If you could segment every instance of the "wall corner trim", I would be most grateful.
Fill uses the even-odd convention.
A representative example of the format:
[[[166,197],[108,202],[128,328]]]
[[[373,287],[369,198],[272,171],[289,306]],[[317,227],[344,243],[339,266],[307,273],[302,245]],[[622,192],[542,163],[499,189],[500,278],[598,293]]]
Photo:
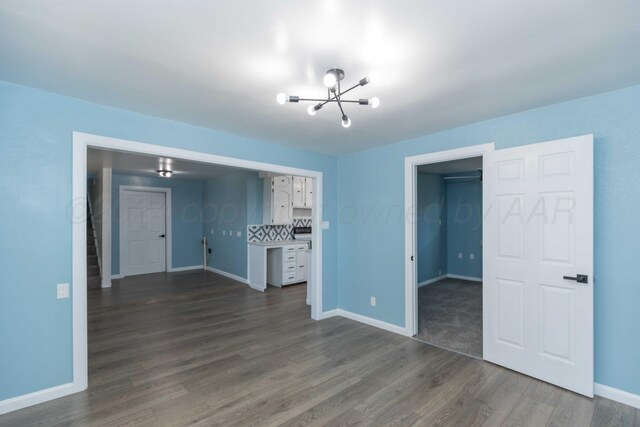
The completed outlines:
[[[225,271],[221,270],[208,266],[207,265],[206,269],[211,272],[222,275],[242,283],[245,284],[249,285],[249,283],[247,279],[241,277]]]
[[[0,401],[0,415],[15,411],[21,409],[41,403],[69,395],[84,390],[81,386],[73,383],[64,384],[45,389],[19,396]]]
[[[603,384],[595,383],[594,386],[594,394],[599,396],[625,404],[636,408],[640,409],[640,395],[635,394],[611,387]]]

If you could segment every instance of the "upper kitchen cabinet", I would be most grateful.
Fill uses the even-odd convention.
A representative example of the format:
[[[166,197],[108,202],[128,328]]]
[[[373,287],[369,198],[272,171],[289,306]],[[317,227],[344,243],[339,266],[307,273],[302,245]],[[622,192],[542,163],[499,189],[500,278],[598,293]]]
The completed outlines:
[[[291,224],[293,219],[293,201],[292,176],[276,176],[265,180],[263,220],[265,224],[272,224],[276,225]]]
[[[292,224],[294,218],[310,218],[311,214],[313,185],[313,179],[304,177],[283,175],[279,176],[265,178],[263,220],[265,224],[283,225]]]
[[[313,179],[311,178],[304,178],[304,194],[305,192],[304,203],[306,208],[311,208],[312,206],[313,194]]]
[[[306,201],[306,197],[305,178],[303,177],[293,176],[293,208],[303,208],[307,205],[305,203]]]
[[[307,209],[312,207],[312,201],[313,179],[309,178],[294,176],[293,179],[293,207],[296,208],[307,208]]]

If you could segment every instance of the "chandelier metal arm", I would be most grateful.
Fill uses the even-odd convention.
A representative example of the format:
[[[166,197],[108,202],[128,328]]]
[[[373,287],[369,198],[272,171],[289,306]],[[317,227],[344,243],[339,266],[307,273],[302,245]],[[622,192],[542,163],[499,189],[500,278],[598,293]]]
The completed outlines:
[[[322,105],[333,102],[339,102],[335,99],[334,99],[326,100],[328,99],[308,98],[299,98],[298,101],[303,102],[303,101],[314,102],[318,102],[322,103]],[[360,101],[358,100],[347,100],[341,99],[340,102],[345,103],[360,103]]]
[[[317,104],[308,108],[309,115],[313,116],[328,103],[337,103],[342,117],[342,126],[346,128],[350,127],[351,121],[344,111],[342,103],[356,103],[360,105],[366,105],[376,109],[380,104],[378,97],[373,97],[369,99],[359,99],[355,100],[347,99],[342,99],[343,95],[358,87],[364,86],[370,83],[370,78],[364,77],[356,84],[343,91],[341,89],[341,81],[344,77],[344,71],[338,68],[334,68],[327,71],[324,77],[323,81],[327,89],[327,99],[313,98],[301,98],[297,96],[288,96],[283,93],[279,93],[276,98],[278,104],[285,104],[286,102],[297,103],[301,101],[305,102],[315,102]]]

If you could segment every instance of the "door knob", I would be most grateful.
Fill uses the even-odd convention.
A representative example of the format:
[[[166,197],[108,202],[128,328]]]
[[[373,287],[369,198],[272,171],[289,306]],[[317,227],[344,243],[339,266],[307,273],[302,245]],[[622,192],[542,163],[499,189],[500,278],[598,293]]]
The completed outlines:
[[[157,237],[164,238],[165,236],[165,234],[162,234]]]
[[[568,280],[572,280],[577,282],[578,283],[584,283],[584,284],[588,283],[588,275],[578,274],[577,273],[576,277],[567,276],[563,276],[563,279]]]

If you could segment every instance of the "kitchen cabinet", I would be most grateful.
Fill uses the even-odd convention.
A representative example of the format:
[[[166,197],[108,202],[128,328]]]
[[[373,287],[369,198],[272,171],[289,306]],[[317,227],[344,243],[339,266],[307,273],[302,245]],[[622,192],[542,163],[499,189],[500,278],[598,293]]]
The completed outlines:
[[[304,178],[305,185],[304,186],[304,204],[306,208],[311,208],[312,206],[313,194],[313,179],[311,178]]]
[[[307,282],[307,256],[308,242],[303,243],[289,244],[267,250],[267,271],[266,275],[268,284],[280,287],[296,283]]]
[[[291,224],[293,219],[293,201],[292,176],[278,176],[265,180],[263,220],[264,224],[282,225],[287,224]]]
[[[294,176],[292,182],[292,186],[293,208],[304,208],[306,205],[306,179],[303,177]]]

